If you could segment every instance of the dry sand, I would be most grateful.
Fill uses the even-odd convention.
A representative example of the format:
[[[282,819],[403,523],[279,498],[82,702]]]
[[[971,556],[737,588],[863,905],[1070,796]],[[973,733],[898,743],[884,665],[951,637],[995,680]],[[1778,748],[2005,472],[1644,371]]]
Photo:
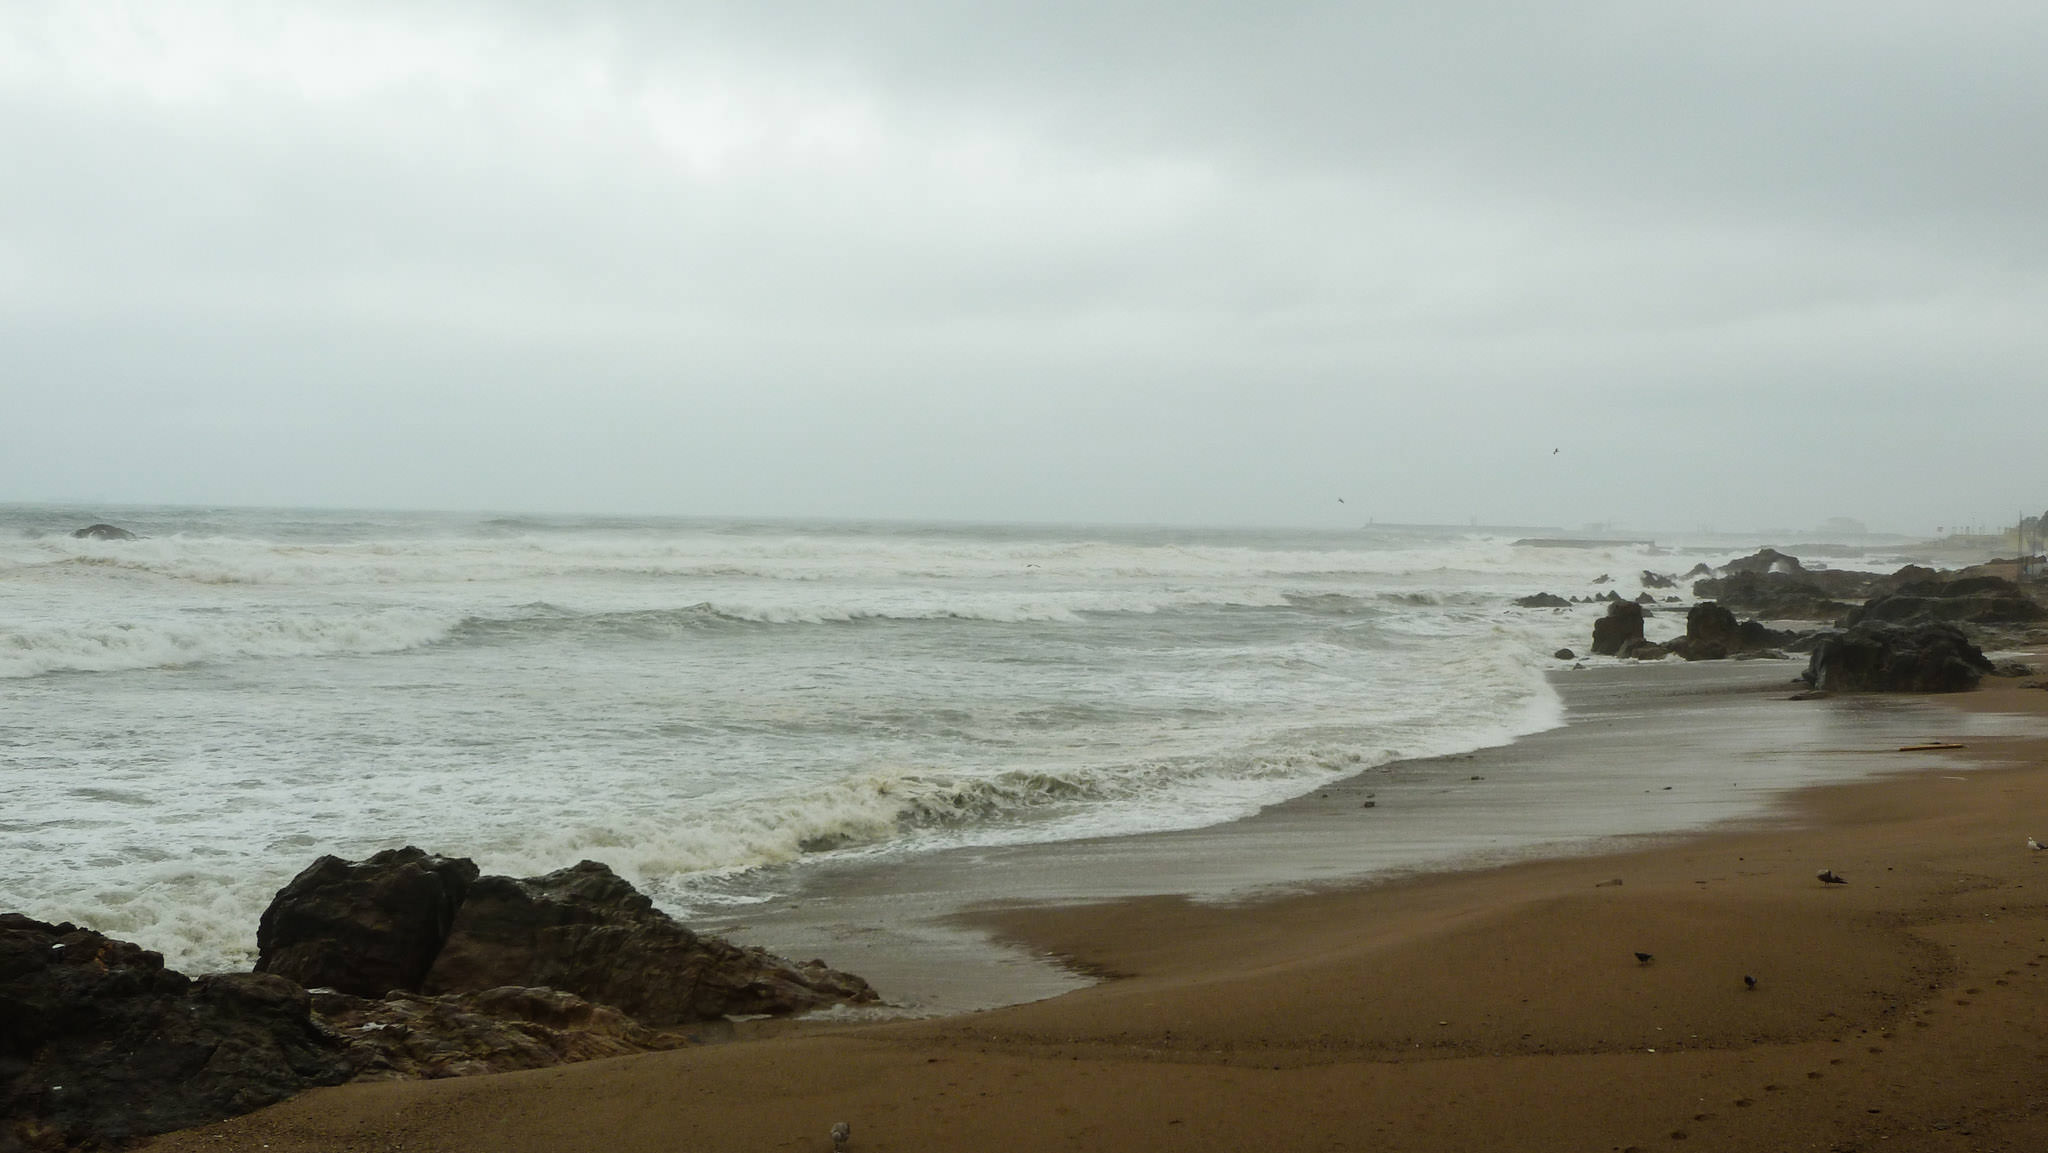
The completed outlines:
[[[760,1039],[497,1077],[344,1086],[155,1143],[155,1150],[827,1150],[833,1121],[852,1122],[851,1150],[1232,1150],[2019,1149],[2048,1147],[2048,857],[2025,848],[2028,835],[2048,837],[2048,740],[1969,735],[1965,758],[1882,779],[1804,789],[1773,820],[1639,848],[1226,904],[1157,897],[986,911],[980,918],[1007,939],[1111,979],[1046,1001],[925,1020],[797,1028]],[[1997,680],[1957,702],[1967,710],[2048,715],[2048,692]],[[1981,732],[1961,709],[1931,738]],[[1821,885],[1823,866],[1850,883]]]

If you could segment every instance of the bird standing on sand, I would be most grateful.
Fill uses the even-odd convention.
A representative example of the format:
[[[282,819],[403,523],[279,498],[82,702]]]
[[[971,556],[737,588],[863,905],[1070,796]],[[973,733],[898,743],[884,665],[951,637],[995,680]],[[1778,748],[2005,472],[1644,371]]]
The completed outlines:
[[[1647,965],[1653,961],[1653,955],[1649,953],[1637,951],[1634,954],[1640,965]]]
[[[1824,885],[1847,884],[1846,879],[1830,869],[1823,869],[1816,874],[1818,878]]]
[[[2029,849],[2035,851],[2042,851],[2048,847],[2035,838],[2030,836],[2027,840],[2026,844]]]
[[[834,1123],[830,1131],[830,1135],[835,1153],[839,1153],[844,1150],[846,1144],[850,1137],[850,1126],[848,1122],[840,1121]]]

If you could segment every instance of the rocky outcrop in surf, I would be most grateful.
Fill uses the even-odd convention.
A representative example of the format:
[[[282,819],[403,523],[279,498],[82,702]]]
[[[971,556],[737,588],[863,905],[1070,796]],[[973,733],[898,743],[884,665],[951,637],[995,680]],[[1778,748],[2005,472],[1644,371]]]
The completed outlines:
[[[70,536],[80,539],[113,540],[127,541],[137,539],[136,533],[107,523],[96,523],[73,531]]]
[[[1638,644],[1644,641],[1643,621],[1644,617],[1642,605],[1627,601],[1616,601],[1610,603],[1605,615],[1594,622],[1591,649],[1595,655],[1619,655],[1624,646]]]
[[[1795,642],[1799,635],[1790,631],[1772,629],[1755,620],[1741,621],[1726,607],[1711,601],[1695,604],[1688,612],[1686,634],[1665,643],[1670,649],[1688,660],[1716,660],[1744,654],[1765,653]]]
[[[1909,627],[1866,621],[1838,633],[1823,634],[1811,652],[1808,667],[1801,678],[1814,689],[1829,692],[1957,692],[1972,689],[1993,665],[1959,628],[1951,624],[1926,624]]]
[[[763,951],[701,936],[654,908],[650,900],[600,862],[588,861],[538,877],[483,876],[468,859],[438,857],[409,846],[356,862],[323,856],[280,891],[261,919],[258,969],[361,998],[380,998],[392,991],[437,994],[478,992],[500,986],[547,987],[611,1006],[648,1025],[668,1026],[738,1015],[795,1013],[835,1004],[876,1000],[867,982],[817,962],[793,963]]]
[[[278,892],[259,920],[257,971],[283,976],[309,988],[327,988],[362,997],[379,997],[391,990],[419,990],[446,940],[469,888],[479,877],[479,868],[469,859],[438,857],[409,846],[380,852],[358,863],[323,855]]]
[[[279,891],[259,926],[260,971],[189,977],[165,967],[161,955],[76,925],[44,923],[20,914],[0,914],[0,1151],[121,1147],[145,1137],[249,1112],[313,1086],[358,1079],[437,1077],[507,1071],[684,1046],[695,1039],[680,1027],[741,1015],[782,1014],[877,999],[867,982],[817,961],[799,963],[695,933],[668,916],[605,865],[588,861],[532,879],[480,875],[475,863],[405,847],[356,861],[323,856]]]
[[[0,1147],[33,1150],[118,1147],[149,1135],[210,1122],[280,1101],[310,1086],[340,1083],[355,1073],[339,1041],[315,1020],[307,991],[287,979],[265,974],[219,974],[192,979],[165,967],[159,954],[70,923],[53,924],[12,913],[0,915]]]
[[[1851,626],[1867,621],[1908,624],[1941,622],[1982,625],[2026,624],[2048,619],[2048,612],[2013,581],[1993,576],[1978,576],[1944,581],[1935,579],[1903,584],[1896,591],[1875,597],[1847,614],[1843,624]]]
[[[653,907],[650,900],[600,862],[586,861],[542,876],[520,879],[488,875],[472,885],[448,938],[424,983],[429,993],[472,991],[507,985],[547,986],[618,1008],[646,1024],[664,1026],[717,1019],[728,1015],[789,1014],[834,1004],[872,1002],[877,996],[863,979],[831,969],[822,962],[792,963],[764,951],[698,935]]]

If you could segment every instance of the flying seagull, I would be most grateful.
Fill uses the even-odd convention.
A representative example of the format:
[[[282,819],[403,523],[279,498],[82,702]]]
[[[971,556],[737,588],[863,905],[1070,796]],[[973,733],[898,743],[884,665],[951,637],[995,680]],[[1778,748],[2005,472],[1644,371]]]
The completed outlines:
[[[1824,884],[1847,884],[1846,879],[1830,869],[1823,869],[1817,873],[1817,877]]]
[[[1653,958],[1653,954],[1638,951],[1633,954],[1641,965],[1646,965],[1652,962]]]
[[[830,1135],[835,1153],[844,1149],[846,1144],[850,1137],[850,1124],[845,1121],[838,1121],[833,1124],[830,1131]]]

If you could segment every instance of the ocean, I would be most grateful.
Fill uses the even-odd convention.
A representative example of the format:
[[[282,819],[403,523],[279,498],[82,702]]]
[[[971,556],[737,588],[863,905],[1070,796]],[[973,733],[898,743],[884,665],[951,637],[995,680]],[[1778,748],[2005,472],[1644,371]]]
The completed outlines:
[[[770,899],[812,862],[904,858],[946,849],[1213,826],[1387,761],[1493,746],[1561,723],[1552,650],[1584,647],[1598,606],[1522,610],[1509,602],[1532,592],[1638,594],[1641,569],[1675,572],[1732,556],[1619,545],[1561,550],[1457,530],[1291,531],[671,519],[240,509],[0,507],[0,909],[82,923],[158,950],[187,972],[248,967],[259,914],[279,887],[323,852],[355,857],[403,844],[474,858],[486,872],[530,875],[590,858],[606,862],[686,920]],[[96,519],[121,524],[140,540],[75,539],[70,531]]]

